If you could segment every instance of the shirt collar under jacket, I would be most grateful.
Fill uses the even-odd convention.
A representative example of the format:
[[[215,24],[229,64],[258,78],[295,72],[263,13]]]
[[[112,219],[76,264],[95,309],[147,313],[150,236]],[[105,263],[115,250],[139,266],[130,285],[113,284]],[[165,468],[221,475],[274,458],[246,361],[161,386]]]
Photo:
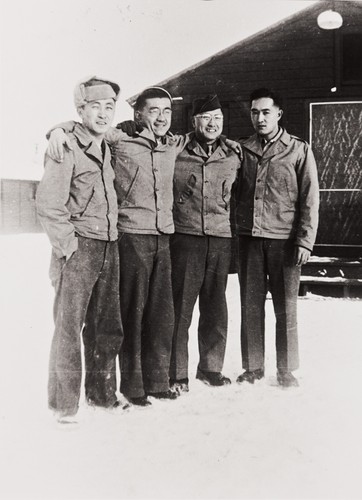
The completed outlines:
[[[291,138],[289,134],[285,129],[281,128],[281,134],[276,139],[271,146],[264,151],[263,150],[258,134],[255,134],[249,138],[245,140],[241,141],[241,146],[253,152],[259,156],[265,156],[263,157],[272,156],[276,153],[275,148],[282,148],[289,145],[291,141]]]
[[[174,136],[169,130],[164,136],[160,138],[160,141],[157,140],[154,134],[151,130],[146,127],[144,128],[143,128],[141,132],[136,132],[136,135],[143,137],[149,140],[153,143],[154,143],[156,147],[161,147],[162,149],[168,145],[170,139],[174,140]]]
[[[279,126],[277,133],[271,139],[267,140],[263,137],[259,135],[259,138],[263,148],[264,149],[268,147],[278,140],[281,135],[282,135],[283,131],[284,130],[280,127]]]
[[[103,164],[103,156],[102,151],[96,143],[94,142],[92,137],[84,125],[77,122],[74,128],[73,134],[77,139],[82,146],[83,146],[84,150],[87,154],[92,156],[96,159]]]
[[[188,151],[192,151],[196,154],[200,156],[208,156],[201,144],[196,137],[195,133],[192,132],[190,135],[191,139],[187,146]],[[228,153],[229,149],[227,145],[225,143],[223,136],[221,136],[215,141],[216,145],[215,149],[213,151],[213,155],[218,148],[220,148],[220,155],[224,156]]]

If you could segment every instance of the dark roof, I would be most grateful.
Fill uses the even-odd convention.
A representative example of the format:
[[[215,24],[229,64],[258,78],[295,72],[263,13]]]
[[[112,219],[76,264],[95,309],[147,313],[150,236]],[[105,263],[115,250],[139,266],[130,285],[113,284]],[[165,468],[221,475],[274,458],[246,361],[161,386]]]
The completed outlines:
[[[158,86],[163,86],[165,87],[173,81],[194,71],[204,65],[223,57],[229,53],[241,48],[251,43],[257,38],[265,37],[273,31],[280,30],[284,25],[308,16],[312,14],[316,16],[325,10],[332,9],[337,11],[340,9],[345,9],[347,4],[361,7],[362,5],[361,0],[317,0],[316,3],[292,15],[287,17],[260,31],[228,47],[205,59],[156,84]],[[131,104],[135,101],[140,93],[140,92],[127,99],[127,102]]]

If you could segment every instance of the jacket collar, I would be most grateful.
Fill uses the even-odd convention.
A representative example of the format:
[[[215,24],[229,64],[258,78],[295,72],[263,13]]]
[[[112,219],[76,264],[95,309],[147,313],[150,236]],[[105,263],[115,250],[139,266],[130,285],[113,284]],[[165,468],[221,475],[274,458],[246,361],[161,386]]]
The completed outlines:
[[[91,136],[84,125],[77,123],[75,126],[73,133],[81,145],[84,149],[84,153],[88,156],[94,159],[102,165],[104,161],[109,153],[108,147],[106,147],[105,151],[105,156],[104,160],[101,149],[96,145]]]
[[[191,132],[191,138],[190,142],[186,146],[189,152],[193,151],[192,152],[198,156],[200,156],[208,158],[207,154],[201,145],[198,141],[195,134]],[[213,160],[226,156],[229,150],[229,149],[225,143],[223,138],[221,135],[217,140],[218,144],[216,148],[213,152],[211,156]]]
[[[152,143],[154,148],[160,151],[167,149],[168,144],[170,139],[174,139],[174,135],[169,131],[158,141],[152,131],[145,127],[146,128],[143,128],[141,132],[137,133],[136,131],[136,134],[140,137],[142,137],[148,140]]]
[[[273,156],[279,153],[285,149],[291,142],[291,138],[288,132],[284,128],[281,135],[281,136],[263,152],[263,148],[259,136],[255,134],[241,143],[243,147],[253,152],[259,156],[263,156],[265,159]]]

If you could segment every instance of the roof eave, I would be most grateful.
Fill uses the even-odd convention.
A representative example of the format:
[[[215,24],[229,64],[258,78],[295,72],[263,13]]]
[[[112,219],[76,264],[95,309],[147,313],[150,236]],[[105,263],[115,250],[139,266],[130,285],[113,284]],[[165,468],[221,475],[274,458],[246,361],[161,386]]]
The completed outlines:
[[[321,11],[329,7],[330,5],[335,4],[335,0],[315,0],[314,4],[291,15],[271,25],[228,47],[199,62],[194,64],[170,77],[157,83],[157,86],[166,86],[172,81],[183,76],[184,76],[198,68],[218,58],[235,49],[251,43],[255,39],[267,35],[269,32],[280,28],[287,23],[308,13]],[[140,92],[125,100],[131,105],[137,98]],[[347,0],[353,3],[357,3],[352,0]]]

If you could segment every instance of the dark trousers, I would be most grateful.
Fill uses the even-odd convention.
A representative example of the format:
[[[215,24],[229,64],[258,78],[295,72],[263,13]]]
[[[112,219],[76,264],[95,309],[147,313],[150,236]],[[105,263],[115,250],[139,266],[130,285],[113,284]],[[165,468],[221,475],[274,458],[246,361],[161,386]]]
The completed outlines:
[[[172,281],[175,313],[175,326],[170,371],[170,379],[179,380],[188,377],[188,349],[189,329],[192,319],[193,310],[198,296],[200,314],[198,327],[199,363],[199,368],[205,371],[218,372],[222,370],[225,352],[228,320],[226,298],[225,294],[231,257],[231,239],[208,236],[196,236],[176,233],[171,238]]]
[[[52,341],[49,368],[48,397],[49,407],[56,411],[75,414],[78,408],[81,386],[82,369],[81,350],[81,333],[84,322],[88,322],[83,334],[85,352],[86,386],[86,395],[97,404],[110,407],[116,400],[116,382],[115,359],[120,349],[123,337],[119,304],[119,266],[117,242],[108,242],[85,238],[78,236],[78,249],[68,261],[52,256],[51,272],[56,293],[54,307],[55,332]]]
[[[293,263],[294,245],[291,240],[283,240],[242,236],[239,239],[239,280],[240,284],[242,321],[241,326],[241,341],[243,368],[247,370],[264,369],[265,339],[265,301],[269,282],[276,319],[276,346],[277,368],[289,371],[296,370],[299,365],[297,328],[297,301],[301,269]]]
[[[169,369],[174,321],[171,281],[171,266],[169,246],[169,235],[143,235],[122,233],[119,238],[120,272],[120,295],[121,311],[125,335],[121,359],[121,392],[128,397],[142,397],[145,393],[166,391],[169,387]]]

